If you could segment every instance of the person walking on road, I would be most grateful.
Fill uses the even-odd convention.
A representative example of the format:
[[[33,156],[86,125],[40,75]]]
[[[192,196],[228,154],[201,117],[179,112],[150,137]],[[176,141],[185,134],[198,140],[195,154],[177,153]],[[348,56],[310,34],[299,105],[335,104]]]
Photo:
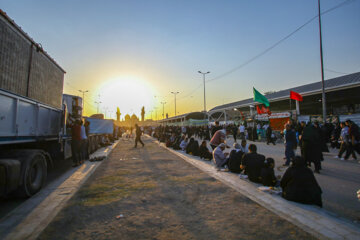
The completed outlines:
[[[267,145],[269,145],[269,143],[273,143],[271,144],[276,145],[275,142],[275,138],[273,136],[272,129],[270,125],[266,128],[266,135],[267,141]]]
[[[135,124],[136,132],[135,144],[134,148],[137,148],[137,143],[140,142],[144,148],[144,144],[141,139],[142,132],[140,128],[137,124]]]
[[[359,155],[360,153],[360,136],[359,127],[352,121],[348,119],[345,123],[349,128],[349,139],[348,150],[346,154],[345,159],[346,160],[349,158],[350,154],[354,154],[353,155],[354,160],[358,159],[356,157],[355,150]]]
[[[291,128],[290,124],[286,124],[285,144],[285,151],[286,161],[284,165],[282,166],[289,166],[291,161],[295,156],[294,149],[296,149],[297,145],[296,135],[295,130]]]

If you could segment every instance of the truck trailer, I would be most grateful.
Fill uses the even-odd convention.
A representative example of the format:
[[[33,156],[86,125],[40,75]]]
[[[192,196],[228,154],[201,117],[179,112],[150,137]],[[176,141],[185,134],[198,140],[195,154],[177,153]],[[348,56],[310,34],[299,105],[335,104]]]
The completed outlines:
[[[65,71],[44,51],[42,47],[31,38],[0,9],[0,196],[4,196],[15,191],[19,192],[23,195],[30,197],[40,190],[45,184],[48,170],[53,164],[54,159],[62,161],[71,157],[71,133],[69,127],[74,118],[82,119],[82,98],[75,96],[63,94],[64,75]],[[99,146],[98,138],[99,134],[95,134],[92,139],[92,152]]]

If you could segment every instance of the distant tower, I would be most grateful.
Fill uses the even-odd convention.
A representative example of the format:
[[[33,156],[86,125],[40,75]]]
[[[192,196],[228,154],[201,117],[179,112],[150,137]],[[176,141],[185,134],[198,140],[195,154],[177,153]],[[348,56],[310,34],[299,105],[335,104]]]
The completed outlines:
[[[116,113],[117,117],[117,121],[120,121],[120,117],[121,115],[119,107],[117,107],[117,112]]]

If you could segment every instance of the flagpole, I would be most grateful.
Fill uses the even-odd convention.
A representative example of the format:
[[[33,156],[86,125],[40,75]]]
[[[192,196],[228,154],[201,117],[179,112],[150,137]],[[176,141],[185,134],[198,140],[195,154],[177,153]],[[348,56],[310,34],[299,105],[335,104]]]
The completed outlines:
[[[319,22],[319,26],[320,44],[320,49],[321,65],[321,69],[322,87],[322,99],[323,117],[323,122],[326,123],[326,99],[325,92],[324,75],[323,58],[322,40],[321,20],[320,2],[320,0],[318,0],[318,11],[319,17],[318,15]]]
[[[296,101],[296,111],[297,115],[301,115],[300,114],[299,102],[297,99]]]

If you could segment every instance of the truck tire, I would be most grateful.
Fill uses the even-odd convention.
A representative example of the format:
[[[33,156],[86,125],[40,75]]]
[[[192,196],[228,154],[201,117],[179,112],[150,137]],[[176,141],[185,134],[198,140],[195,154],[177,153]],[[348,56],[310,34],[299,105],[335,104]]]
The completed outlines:
[[[42,188],[46,181],[47,175],[47,163],[44,155],[40,153],[36,154],[31,156],[31,158],[23,162],[24,165],[25,163],[24,170],[23,180],[22,187],[23,192],[28,198],[36,193]]]

